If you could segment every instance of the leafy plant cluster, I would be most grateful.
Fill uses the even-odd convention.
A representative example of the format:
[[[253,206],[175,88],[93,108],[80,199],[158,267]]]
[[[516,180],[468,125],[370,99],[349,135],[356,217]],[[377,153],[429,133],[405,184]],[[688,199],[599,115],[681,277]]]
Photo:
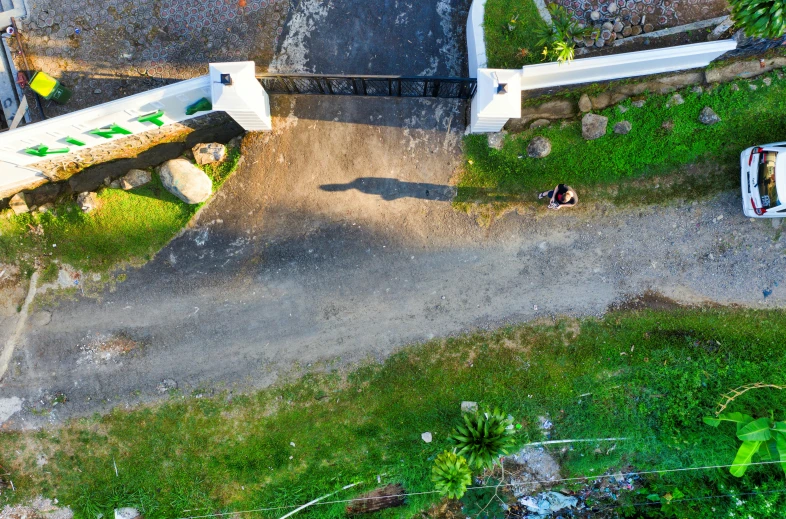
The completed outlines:
[[[515,444],[514,435],[516,431],[512,417],[506,415],[497,409],[491,411],[469,413],[463,414],[463,424],[458,424],[448,439],[454,446],[452,451],[445,451],[436,458],[432,471],[432,480],[437,488],[443,495],[455,499],[461,498],[465,493],[472,477],[472,469],[479,471],[492,468],[502,455],[508,454]]]
[[[781,466],[786,473],[786,421],[775,421],[772,416],[755,419],[748,415],[737,412],[721,413],[716,417],[705,417],[704,422],[714,427],[718,427],[725,420],[736,424],[736,436],[742,443],[739,448],[730,468],[730,474],[741,478],[756,457],[763,462],[781,462]]]
[[[786,31],[786,1],[782,0],[731,0],[732,16],[736,23],[744,29],[747,36],[751,36],[774,39],[783,36]]]
[[[591,34],[592,29],[582,27],[575,21],[564,7],[558,4],[548,4],[547,8],[552,18],[552,25],[539,25],[534,29],[538,38],[537,46],[542,48],[542,55],[544,60],[563,62],[569,62],[574,58],[575,50],[575,43],[574,38],[585,38]]]

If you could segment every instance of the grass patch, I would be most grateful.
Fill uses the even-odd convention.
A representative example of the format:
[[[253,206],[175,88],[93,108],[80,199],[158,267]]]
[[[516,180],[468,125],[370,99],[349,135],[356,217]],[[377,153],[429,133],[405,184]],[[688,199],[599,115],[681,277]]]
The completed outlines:
[[[71,197],[58,204],[53,211],[45,213],[29,213],[0,220],[0,263],[29,262],[36,257],[43,266],[43,282],[55,280],[58,268],[52,266],[55,261],[67,263],[78,269],[93,271],[107,271],[124,262],[135,264],[146,262],[185,226],[201,205],[187,205],[164,189],[158,176],[154,174],[151,182],[130,191],[104,188],[97,192],[101,207],[88,214],[82,213]],[[228,160],[216,167],[207,166],[203,169],[212,178],[215,191],[237,167],[240,155],[236,148],[228,151]]]
[[[485,5],[484,18],[484,31],[488,66],[492,68],[517,68],[542,61],[541,50],[536,47],[538,39],[534,33],[535,27],[544,24],[532,0],[488,0]],[[509,28],[510,24],[516,26],[512,32]]]
[[[488,148],[485,135],[469,135],[464,141],[466,159],[465,170],[458,183],[457,203],[530,201],[537,192],[551,188],[560,182],[575,186],[582,201],[609,200],[617,204],[661,202],[675,197],[689,199],[713,194],[739,185],[739,153],[748,146],[783,140],[786,133],[786,81],[772,74],[770,87],[763,85],[761,78],[753,82],[759,86],[757,91],[750,90],[747,82],[719,85],[711,93],[699,94],[683,90],[684,104],[669,108],[665,106],[671,95],[649,95],[643,108],[632,107],[629,100],[620,104],[629,111],[622,113],[615,106],[599,112],[609,118],[608,134],[598,140],[586,141],[581,137],[581,124],[577,120],[562,128],[560,124],[508,136],[502,150]],[[531,159],[526,156],[526,147],[532,137],[542,134],[552,141],[552,153],[544,159]],[[699,111],[709,105],[723,120],[718,124],[706,126],[698,122]],[[632,131],[627,135],[612,134],[613,124],[623,120],[631,121]],[[669,130],[662,128],[667,120],[674,126]]]
[[[0,504],[40,495],[51,496],[72,507],[81,519],[110,514],[113,507],[136,506],[150,519],[301,504],[351,482],[366,481],[357,494],[384,482],[401,482],[410,493],[433,490],[428,475],[434,457],[448,446],[447,436],[460,417],[459,402],[469,399],[510,412],[523,426],[521,440],[541,440],[538,417],[543,416],[553,421],[552,439],[626,437],[612,452],[596,451],[598,443],[576,444],[570,450],[554,452],[563,467],[563,477],[598,474],[610,468],[648,470],[731,463],[738,444],[731,431],[714,429],[701,423],[727,390],[754,381],[784,384],[786,312],[719,309],[680,309],[673,311],[643,310],[608,314],[606,318],[511,327],[501,331],[436,341],[405,349],[379,365],[366,365],[343,375],[337,372],[308,375],[297,381],[251,395],[192,398],[176,394],[164,405],[76,421],[60,429],[0,433],[0,465],[10,472],[18,491],[0,493]],[[752,498],[738,507],[732,499],[700,499],[712,495],[752,491],[761,485],[783,489],[784,471],[774,466],[758,466],[739,480],[720,469],[650,476],[644,495],[625,496],[620,503],[646,502],[647,493],[665,494],[678,486],[691,500],[680,505],[679,517],[777,517],[786,502],[782,493],[767,497],[774,505],[769,515],[750,507],[764,505]],[[746,393],[730,409],[764,415],[773,409],[777,419],[784,419],[784,392],[760,390]],[[410,497],[405,509],[388,510],[375,517],[408,517],[437,500],[432,494]],[[300,518],[343,518],[343,503],[305,509]],[[288,509],[259,512],[260,517],[281,517]],[[656,517],[659,509],[645,506],[635,512]],[[434,443],[421,442],[420,433],[432,431]],[[40,452],[49,460],[42,469],[35,464]],[[343,499],[356,495],[345,491],[334,498]]]

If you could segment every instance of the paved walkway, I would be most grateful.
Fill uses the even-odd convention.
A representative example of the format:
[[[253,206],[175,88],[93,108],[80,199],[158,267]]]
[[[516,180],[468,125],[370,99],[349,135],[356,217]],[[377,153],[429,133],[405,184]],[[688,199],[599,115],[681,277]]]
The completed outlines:
[[[49,117],[91,106],[184,79],[206,74],[208,62],[254,60],[264,69],[272,58],[290,8],[288,0],[206,0],[199,2],[180,0],[85,0],[79,1],[37,0],[30,3],[30,16],[20,27],[29,63],[33,70],[42,70],[57,78],[75,93],[73,98],[64,106],[48,102],[45,108]],[[17,69],[25,70],[24,63],[17,58]]]

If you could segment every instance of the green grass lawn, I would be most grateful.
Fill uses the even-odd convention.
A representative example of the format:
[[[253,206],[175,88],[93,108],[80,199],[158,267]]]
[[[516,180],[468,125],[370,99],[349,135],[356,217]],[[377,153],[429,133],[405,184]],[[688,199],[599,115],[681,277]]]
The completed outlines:
[[[480,201],[518,202],[533,200],[535,194],[561,183],[571,184],[577,190],[581,201],[609,199],[616,203],[658,203],[675,197],[687,199],[710,195],[739,185],[739,153],[748,146],[786,140],[786,81],[771,73],[772,86],[763,86],[762,77],[753,82],[759,88],[752,92],[745,81],[738,82],[739,90],[733,90],[733,84],[718,85],[711,93],[697,94],[687,90],[680,92],[685,100],[684,104],[668,108],[664,107],[671,95],[647,95],[644,108],[631,107],[631,99],[620,104],[630,109],[623,114],[614,106],[599,112],[609,119],[607,135],[594,141],[585,141],[581,135],[581,123],[576,121],[563,128],[558,121],[547,127],[509,136],[502,150],[489,149],[485,135],[469,135],[464,140],[466,160],[465,170],[458,182],[457,203]],[[552,153],[542,160],[526,157],[526,145],[536,134],[545,136],[552,141]],[[699,111],[708,105],[723,119],[718,125],[706,126],[698,122]],[[612,133],[615,122],[629,120],[633,129],[627,136]],[[658,176],[656,182],[629,182]],[[673,122],[673,129],[667,130],[662,127],[665,121]]]
[[[487,0],[484,13],[484,30],[488,67],[493,68],[517,68],[542,61],[541,50],[535,46],[538,40],[534,33],[534,28],[545,24],[539,14],[533,0]],[[515,27],[512,31],[508,29],[511,25]],[[516,22],[511,23],[514,18]]]
[[[330,370],[250,395],[224,394],[200,398],[175,394],[162,405],[79,420],[61,428],[47,427],[37,432],[0,432],[0,463],[14,483],[17,492],[0,492],[0,505],[41,495],[55,497],[82,518],[109,517],[113,507],[136,506],[150,519],[297,505],[356,481],[365,484],[330,499],[347,499],[386,482],[402,482],[409,493],[433,490],[428,474],[434,457],[448,446],[447,435],[460,418],[459,402],[470,399],[511,413],[522,426],[519,442],[542,440],[538,416],[554,421],[552,439],[628,437],[608,453],[609,444],[574,444],[573,450],[553,451],[563,468],[563,477],[599,474],[609,469],[657,470],[731,463],[738,444],[731,426],[714,429],[701,423],[730,388],[757,381],[786,385],[785,312],[731,309],[614,312],[602,319],[562,320],[431,342],[407,348],[380,364],[370,364],[345,373]],[[781,517],[786,495],[778,493],[748,498],[739,507],[733,498],[704,498],[762,489],[784,491],[785,474],[777,466],[758,466],[739,480],[720,469],[649,476],[644,493],[622,496],[619,503],[643,505],[626,510],[659,518],[659,507],[647,506],[646,494],[664,494],[678,487],[690,500],[679,504],[679,517]],[[749,391],[729,409],[784,419],[786,395],[776,390]],[[383,518],[408,517],[439,499],[431,494],[409,497],[405,510],[393,509],[374,516]],[[334,503],[299,512],[298,518],[343,518],[344,503]],[[280,517],[291,507],[256,513],[257,517]],[[433,433],[434,441],[428,445],[419,438],[425,430]],[[43,452],[49,462],[40,468],[35,461]],[[764,499],[774,504],[770,514],[766,513]]]
[[[35,258],[41,264],[43,281],[52,281],[58,274],[53,260],[69,264],[77,268],[92,271],[108,271],[122,262],[139,263],[147,261],[176,234],[180,231],[201,206],[184,204],[162,186],[158,175],[154,174],[151,183],[129,191],[104,188],[97,193],[101,203],[99,209],[87,214],[81,212],[71,196],[58,204],[53,213],[29,213],[0,220],[0,262],[20,262],[30,272]],[[229,151],[228,159],[217,167],[205,166],[205,170],[213,180],[215,191],[236,167],[240,155],[237,149]],[[43,230],[42,236],[30,231],[40,225]]]

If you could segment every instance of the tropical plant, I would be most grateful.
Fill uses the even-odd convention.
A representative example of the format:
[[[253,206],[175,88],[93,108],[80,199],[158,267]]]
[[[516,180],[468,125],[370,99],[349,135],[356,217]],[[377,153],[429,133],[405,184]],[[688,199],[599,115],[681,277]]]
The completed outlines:
[[[450,451],[443,451],[435,460],[432,470],[432,482],[434,482],[436,488],[442,495],[452,499],[458,499],[462,497],[466,491],[467,487],[472,481],[471,471],[466,459],[462,456]]]
[[[742,477],[756,454],[763,461],[781,462],[781,466],[786,473],[786,421],[776,422],[772,416],[755,419],[751,416],[736,412],[718,414],[717,418],[705,417],[703,422],[716,428],[723,421],[736,423],[736,437],[743,442],[738,450],[729,472],[736,477]]]
[[[513,436],[515,432],[512,418],[496,409],[480,413],[468,413],[463,415],[464,424],[457,426],[449,437],[449,441],[455,445],[457,454],[465,456],[470,466],[477,469],[491,468],[500,455],[507,454],[516,442]]]
[[[550,26],[544,24],[536,27],[535,32],[539,39],[537,46],[543,48],[542,53],[544,61],[548,60],[562,62],[569,62],[574,58],[575,50],[575,38],[584,38],[590,34],[591,29],[584,28],[575,21],[564,7],[557,4],[548,4],[548,9],[552,18],[552,25]]]
[[[786,33],[786,0],[730,0],[733,20],[745,30],[745,35],[766,38],[777,38]]]
[[[504,502],[497,493],[498,488],[501,483],[498,479],[489,478],[481,488],[477,488],[470,492],[465,494],[461,499],[463,514],[474,519],[503,519],[506,515],[505,511],[503,507]]]

